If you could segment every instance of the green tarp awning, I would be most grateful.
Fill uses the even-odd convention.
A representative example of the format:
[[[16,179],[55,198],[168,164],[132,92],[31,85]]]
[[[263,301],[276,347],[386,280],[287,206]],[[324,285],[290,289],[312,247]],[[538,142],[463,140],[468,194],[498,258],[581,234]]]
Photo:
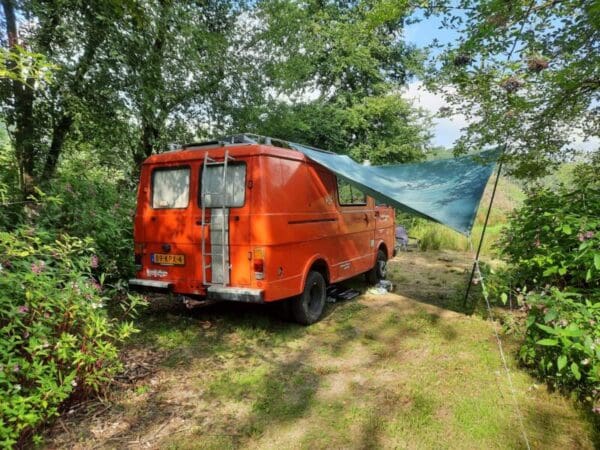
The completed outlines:
[[[380,201],[403,211],[414,214],[445,225],[463,234],[470,234],[482,195],[500,154],[500,150],[489,150],[473,155],[415,163],[383,166],[370,166],[360,165],[347,156],[322,151],[293,143],[288,143],[291,147],[303,153],[310,159],[327,168],[343,179]]]

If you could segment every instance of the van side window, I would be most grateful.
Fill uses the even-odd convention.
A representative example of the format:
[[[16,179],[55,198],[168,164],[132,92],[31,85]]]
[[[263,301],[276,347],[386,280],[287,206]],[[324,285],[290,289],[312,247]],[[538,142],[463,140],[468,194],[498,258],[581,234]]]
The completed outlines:
[[[152,196],[152,208],[156,209],[179,208],[187,208],[189,200],[190,167],[176,167],[174,168],[157,168],[152,173],[152,184],[151,188]]]
[[[202,186],[203,168],[200,169],[200,185],[199,206],[202,206],[202,200],[207,208],[220,207],[241,207],[245,204],[246,181],[246,163],[230,163],[227,167],[227,171],[224,185],[223,182],[223,176],[224,164],[212,164],[207,166],[204,175],[204,186]]]
[[[365,205],[367,202],[366,194],[359,190],[355,187],[351,185],[344,180],[340,178],[336,178],[337,182],[338,198],[340,206],[359,205]]]

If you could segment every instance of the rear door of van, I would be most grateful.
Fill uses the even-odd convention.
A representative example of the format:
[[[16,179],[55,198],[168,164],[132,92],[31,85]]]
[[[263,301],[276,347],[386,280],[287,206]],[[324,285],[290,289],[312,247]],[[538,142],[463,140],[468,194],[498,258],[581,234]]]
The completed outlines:
[[[176,282],[193,279],[197,269],[197,246],[192,237],[196,231],[193,222],[191,212],[195,195],[192,188],[197,182],[196,171],[192,163],[176,163],[158,166],[150,166],[146,173],[144,191],[140,198],[142,213],[143,243],[145,247],[143,264],[145,277],[162,281]]]
[[[195,205],[195,223],[202,224],[202,207],[204,203],[205,224],[204,231],[204,245],[205,277],[207,284],[218,284],[237,287],[245,287],[250,285],[250,227],[252,199],[252,157],[229,161],[226,168],[221,158],[215,157],[215,161],[207,165],[205,169],[200,165],[198,172],[198,200]],[[202,235],[199,231],[194,237],[201,255],[202,249]],[[201,259],[199,265],[199,279],[203,279]]]

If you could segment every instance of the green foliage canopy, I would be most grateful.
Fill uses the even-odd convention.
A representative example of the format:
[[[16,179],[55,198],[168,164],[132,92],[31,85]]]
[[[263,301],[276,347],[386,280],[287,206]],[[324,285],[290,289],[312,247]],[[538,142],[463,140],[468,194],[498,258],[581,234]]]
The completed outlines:
[[[350,155],[358,160],[369,159],[376,164],[409,161],[423,158],[429,139],[426,116],[400,97],[399,88],[420,69],[421,54],[402,40],[403,22],[412,9],[406,2],[386,1],[335,2],[266,0],[259,3],[253,21],[259,24],[255,37],[262,54],[261,70],[269,85],[265,92],[269,96],[268,101],[242,105],[231,112],[232,127],[257,133],[276,136]]]
[[[600,135],[599,105],[600,73],[600,6],[598,2],[582,0],[482,0],[463,0],[453,2],[445,1],[425,2],[426,15],[441,14],[443,26],[456,30],[459,34],[458,41],[445,47],[432,66],[428,82],[429,86],[445,93],[450,105],[446,113],[463,113],[471,120],[464,135],[456,144],[460,152],[508,142],[508,159],[514,163],[512,171],[520,177],[536,177],[545,174],[559,162],[573,156],[575,137],[589,138]]]

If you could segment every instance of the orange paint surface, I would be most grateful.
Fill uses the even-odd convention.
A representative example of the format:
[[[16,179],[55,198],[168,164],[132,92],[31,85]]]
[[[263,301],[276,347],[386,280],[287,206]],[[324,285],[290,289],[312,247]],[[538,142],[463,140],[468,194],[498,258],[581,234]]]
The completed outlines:
[[[394,209],[375,205],[374,199],[367,197],[366,204],[345,206],[339,204],[335,174],[310,161],[301,152],[267,145],[249,144],[235,144],[224,146],[216,145],[180,150],[152,156],[145,161],[142,167],[134,229],[137,270],[136,278],[169,282],[174,293],[204,296],[207,288],[203,285],[201,244],[204,232],[206,252],[210,253],[210,225],[202,225],[202,209],[200,205],[200,185],[205,152],[215,161],[223,161],[226,149],[236,163],[246,163],[245,197],[243,206],[229,208],[229,237],[230,287],[262,289],[264,301],[273,301],[301,294],[309,268],[316,262],[326,265],[328,282],[333,283],[366,272],[374,266],[378,249],[382,247],[390,259],[394,248]],[[152,172],[166,168],[189,167],[189,200],[186,208],[152,208]],[[156,254],[184,255],[184,265],[166,265],[155,262]],[[264,269],[262,279],[255,272],[261,255]],[[206,222],[210,223],[211,208],[206,208]],[[207,281],[212,279],[211,268],[206,273]],[[211,263],[211,255],[205,257],[206,266]]]

